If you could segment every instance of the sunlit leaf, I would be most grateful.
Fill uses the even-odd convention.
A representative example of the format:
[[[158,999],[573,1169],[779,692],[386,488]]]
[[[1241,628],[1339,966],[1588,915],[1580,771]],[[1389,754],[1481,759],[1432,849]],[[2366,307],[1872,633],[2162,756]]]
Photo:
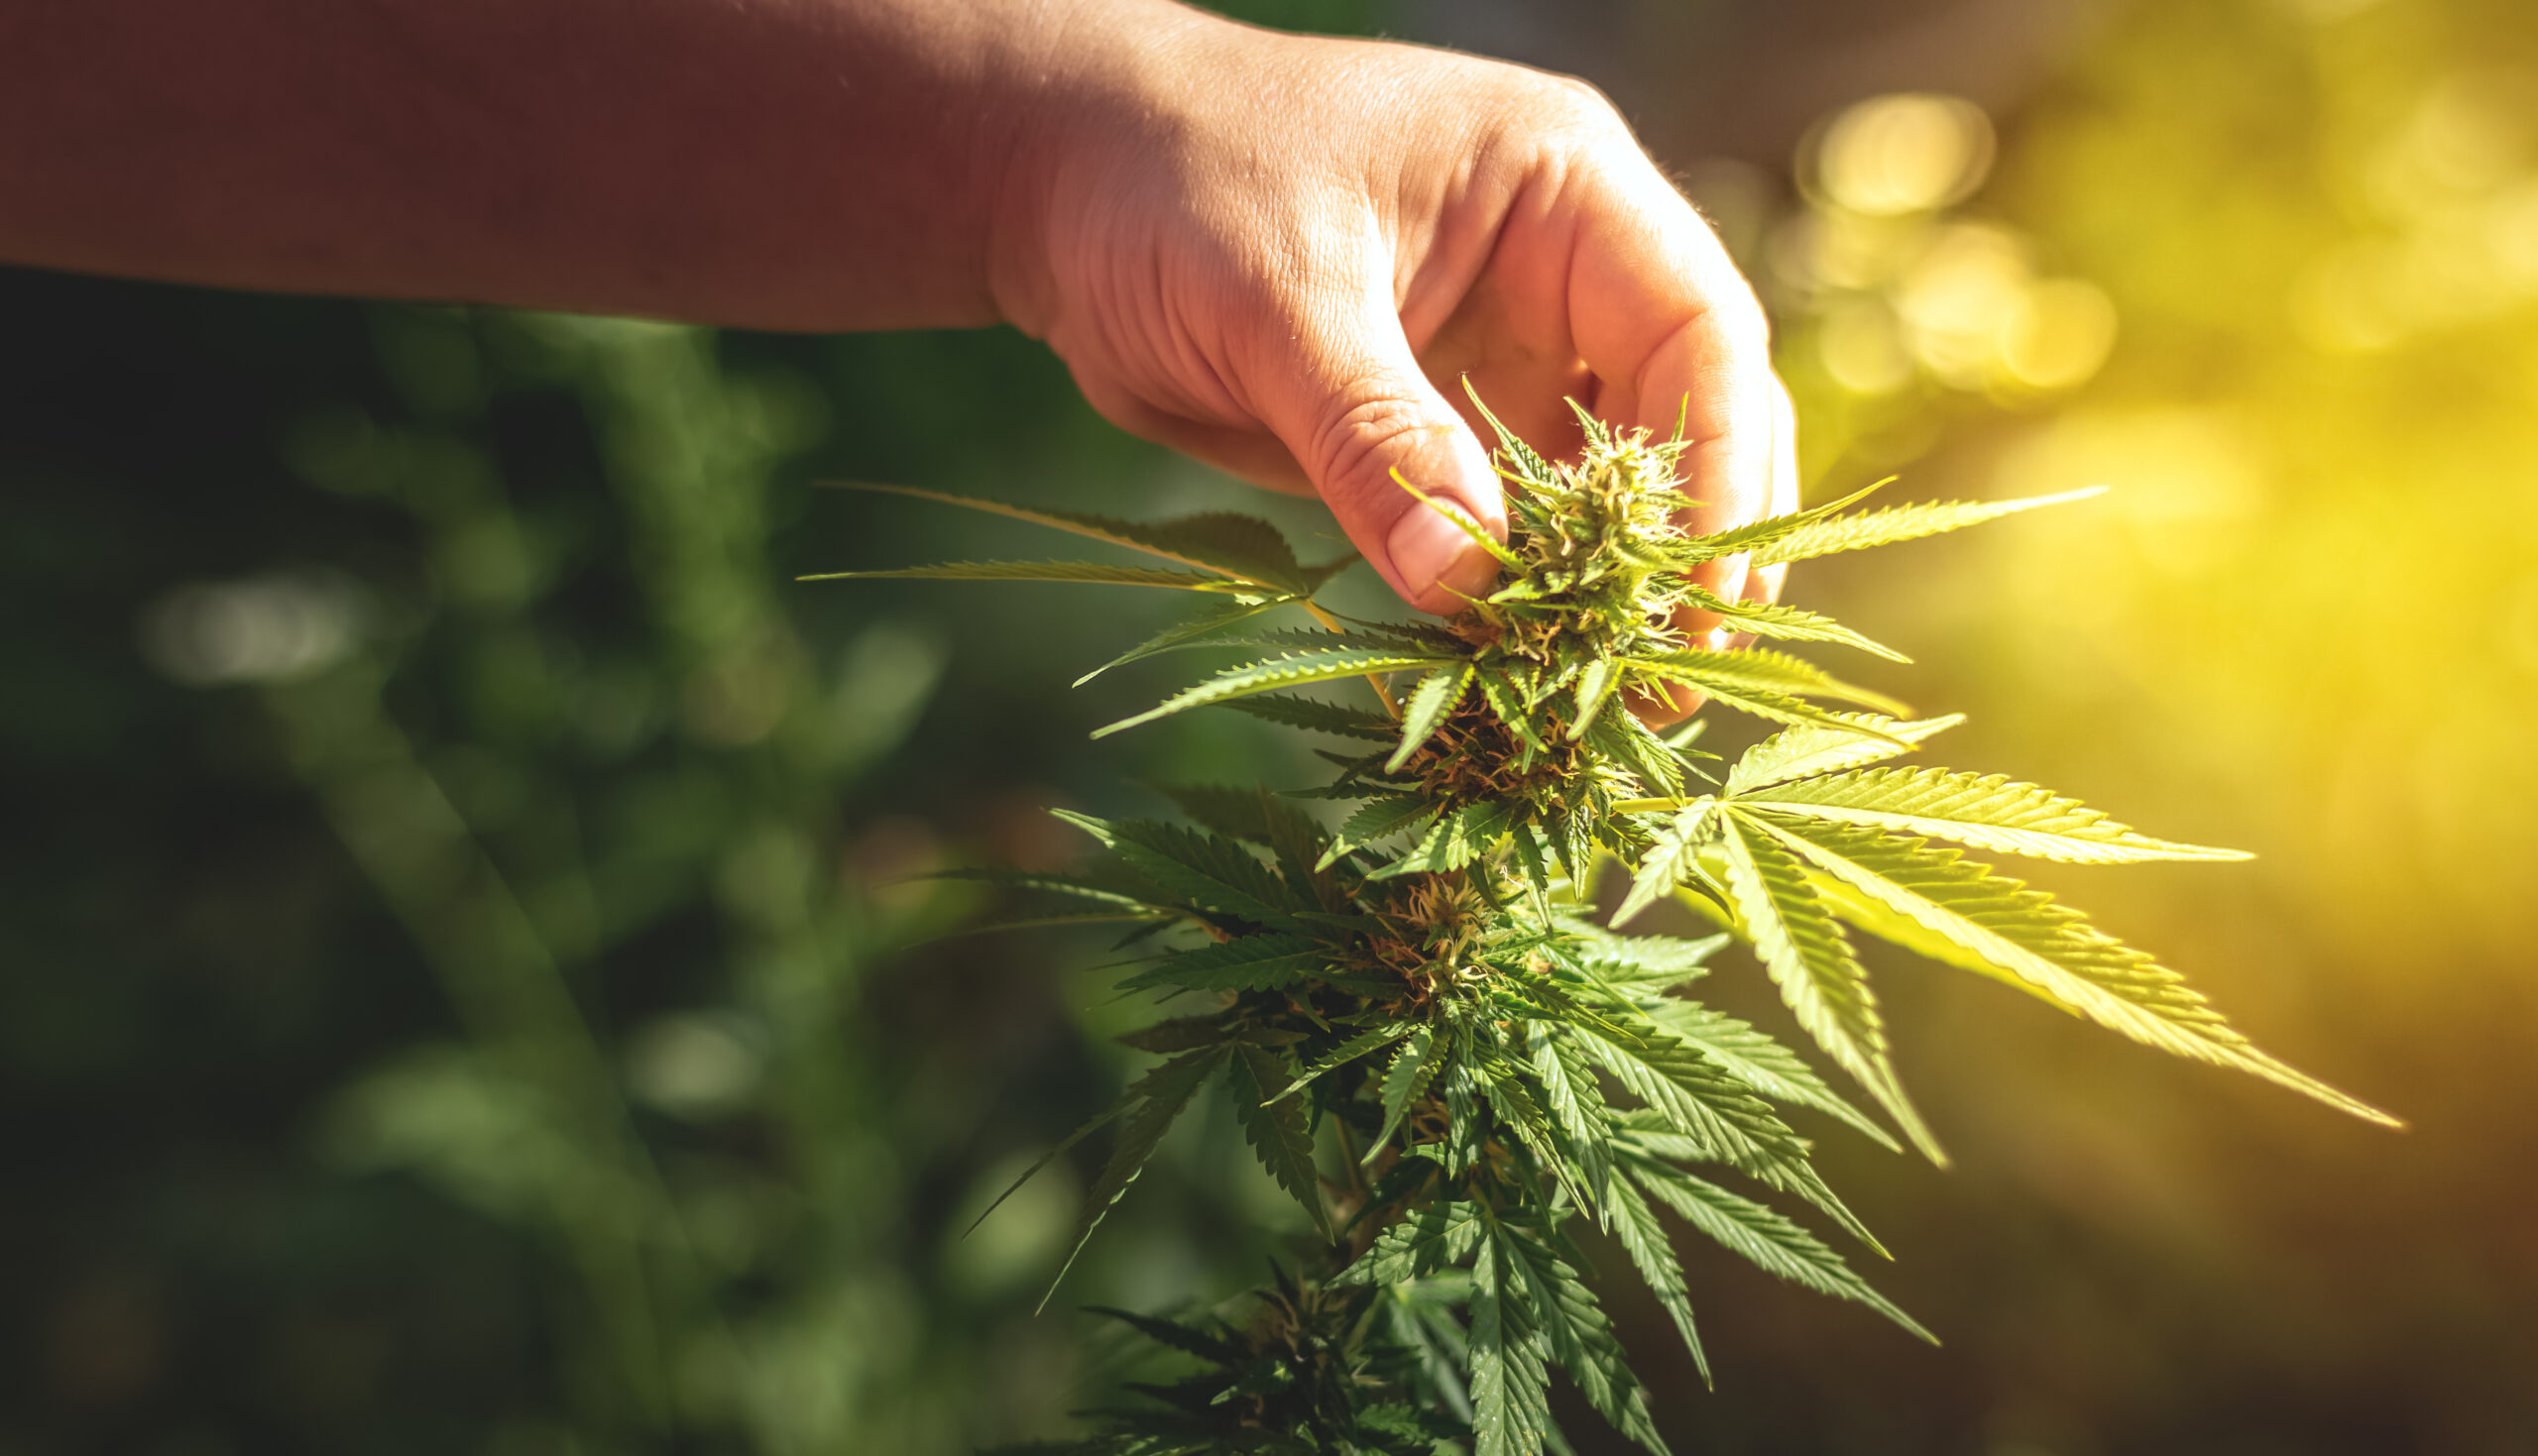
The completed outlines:
[[[1750,562],[1756,568],[1903,541],[1958,529],[2026,510],[2093,498],[2105,492],[2101,486],[2064,493],[1996,503],[1933,503],[1889,506],[1847,517],[1817,518],[1757,545]]]
[[[1935,1141],[1908,1100],[1894,1069],[1882,1018],[1873,991],[1838,920],[1810,886],[1800,862],[1767,830],[1732,811],[1722,815],[1721,842],[1727,867],[1727,883],[1760,958],[1803,1029],[1893,1116],[1908,1138],[1935,1162],[1945,1162]]]
[[[1995,851],[2079,863],[2125,863],[2157,860],[2243,860],[2245,852],[2169,841],[2142,836],[2072,799],[1996,775],[1983,776],[1933,768],[1876,768],[1812,777],[1748,795],[1737,802],[1800,817],[1881,828],[1925,838],[1941,839]]]

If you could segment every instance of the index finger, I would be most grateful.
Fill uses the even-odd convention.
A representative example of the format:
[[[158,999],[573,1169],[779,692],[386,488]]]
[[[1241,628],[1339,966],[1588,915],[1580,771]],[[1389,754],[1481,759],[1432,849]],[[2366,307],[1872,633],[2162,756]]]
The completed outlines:
[[[1572,334],[1580,356],[1602,385],[1597,406],[1608,419],[1670,435],[1679,418],[1689,443],[1682,461],[1692,528],[1706,532],[1758,518],[1774,507],[1779,389],[1771,368],[1768,325],[1755,295],[1705,221],[1635,148],[1629,158],[1598,162],[1580,192],[1567,284]],[[1733,598],[1742,587],[1740,561],[1733,580],[1710,585]]]

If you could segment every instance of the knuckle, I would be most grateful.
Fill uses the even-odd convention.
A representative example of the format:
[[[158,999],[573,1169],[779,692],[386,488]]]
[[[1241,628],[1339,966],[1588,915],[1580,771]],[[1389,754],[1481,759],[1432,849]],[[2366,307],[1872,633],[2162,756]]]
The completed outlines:
[[[1527,104],[1537,125],[1544,125],[1593,146],[1621,142],[1636,147],[1630,128],[1615,105],[1598,87],[1574,76],[1553,73],[1534,73],[1534,93]]]
[[[1769,315],[1749,285],[1731,289],[1712,305],[1719,327],[1735,350],[1767,368],[1772,335]]]

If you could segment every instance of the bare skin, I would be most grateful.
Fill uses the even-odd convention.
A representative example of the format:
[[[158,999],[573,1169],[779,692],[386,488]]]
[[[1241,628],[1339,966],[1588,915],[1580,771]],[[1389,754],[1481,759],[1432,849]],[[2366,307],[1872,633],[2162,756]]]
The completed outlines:
[[[1763,314],[1715,239],[1592,89],[1562,77],[1412,46],[1285,36],[1152,0],[0,0],[0,261],[261,289],[478,301],[802,331],[1013,324],[1052,346],[1105,417],[1260,484],[1321,495],[1364,556],[1409,603],[1442,613],[1492,575],[1486,554],[1393,484],[1393,472],[1503,533],[1505,509],[1457,381],[1465,378],[1517,431],[1554,452],[1575,441],[1563,394],[1619,425],[1689,426],[1685,489],[1696,525],[1725,525],[1796,504],[1788,401],[1770,372]],[[1776,592],[1732,562],[1711,585],[1727,594]]]

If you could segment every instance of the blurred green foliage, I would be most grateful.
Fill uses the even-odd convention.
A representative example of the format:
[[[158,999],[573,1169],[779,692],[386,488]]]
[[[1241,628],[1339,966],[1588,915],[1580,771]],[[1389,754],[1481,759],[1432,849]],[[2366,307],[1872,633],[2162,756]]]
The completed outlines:
[[[811,488],[814,477],[889,480],[1134,513],[1223,503],[1229,487],[1102,426],[1041,350],[1006,334],[783,339],[450,309],[383,308],[0,274],[0,1451],[711,1450],[935,1453],[1047,1430],[1099,1388],[1106,1349],[1080,1320],[1027,1315],[1074,1202],[1062,1173],[960,1241],[969,1213],[1117,1085],[1092,954],[985,938],[917,946],[975,908],[925,868],[1065,852],[1041,806],[1159,808],[1123,783],[1280,774],[1277,738],[1228,714],[1089,745],[1083,733],[1163,682],[1126,670],[1075,696],[1060,686],[1159,605],[1041,589],[795,588],[793,573],[995,550],[973,521]],[[2512,1452],[2536,1447],[2538,1064],[2528,938],[2538,633],[2538,14],[2516,0],[2142,0],[2112,6],[2026,104],[1983,123],[1948,103],[1850,114],[1818,131],[1746,260],[1777,304],[1813,477],[1834,486],[1901,468],[1916,496],[2119,488],[2064,518],[1801,577],[1791,593],[1916,654],[1922,707],[1972,713],[1958,752],[2188,838],[2259,848],[2252,869],[2093,882],[2110,927],[2166,952],[2262,1043],[2417,1121],[2396,1139],[2129,1048],[1954,978],[1888,971],[1903,1067],[1960,1164],[1949,1176],[1828,1142],[1826,1163],[1901,1259],[1879,1282],[1950,1343],[1934,1352],[1711,1260],[1691,1268],[1721,1390],[1665,1367],[1662,1313],[1622,1312],[1683,1448],[1790,1452]],[[1219,1110],[1143,1178],[1063,1297],[1156,1309],[1246,1286],[1278,1210]]]

